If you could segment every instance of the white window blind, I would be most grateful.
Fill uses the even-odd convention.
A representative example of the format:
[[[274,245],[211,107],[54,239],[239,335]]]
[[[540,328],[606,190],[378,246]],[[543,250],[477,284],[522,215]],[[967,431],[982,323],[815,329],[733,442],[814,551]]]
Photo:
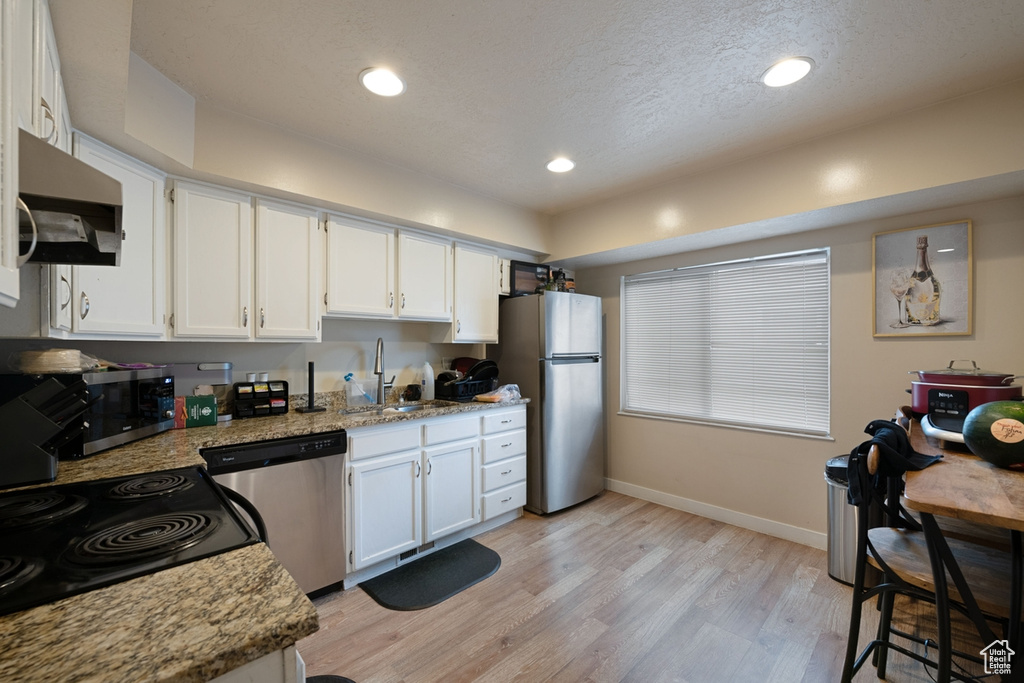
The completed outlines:
[[[622,412],[814,436],[829,435],[829,252],[824,249],[628,276],[622,279]]]

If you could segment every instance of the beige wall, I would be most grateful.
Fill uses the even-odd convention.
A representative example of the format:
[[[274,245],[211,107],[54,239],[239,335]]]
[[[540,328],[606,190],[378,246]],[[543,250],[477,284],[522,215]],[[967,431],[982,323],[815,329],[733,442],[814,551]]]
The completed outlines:
[[[1024,80],[1009,85],[977,93],[719,168],[585,206],[554,217],[550,239],[551,259],[559,260],[608,250],[819,211],[828,225],[840,225],[827,211],[863,202],[1024,171]],[[768,234],[797,231],[775,223]]]
[[[1024,373],[1024,319],[1014,293],[1024,291],[1024,196],[1013,199],[963,206],[613,266],[576,271],[578,291],[604,297],[607,357],[608,452],[607,475],[615,487],[666,503],[816,545],[824,543],[826,504],[823,472],[825,459],[844,453],[867,438],[862,429],[872,419],[890,417],[895,406],[909,402],[910,370],[944,368],[950,359],[975,359],[981,367],[1004,372]],[[810,248],[831,247],[831,423],[834,442],[619,415],[620,277],[626,274]],[[872,233],[957,220],[970,217],[974,228],[974,335],[961,337],[872,338]]]

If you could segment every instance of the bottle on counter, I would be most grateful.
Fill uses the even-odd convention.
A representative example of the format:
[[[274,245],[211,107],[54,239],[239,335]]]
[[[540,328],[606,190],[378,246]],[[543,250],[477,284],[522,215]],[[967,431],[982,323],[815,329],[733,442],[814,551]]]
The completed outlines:
[[[422,400],[434,400],[434,376],[432,367],[429,362],[425,362],[422,369],[421,390],[421,396]]]

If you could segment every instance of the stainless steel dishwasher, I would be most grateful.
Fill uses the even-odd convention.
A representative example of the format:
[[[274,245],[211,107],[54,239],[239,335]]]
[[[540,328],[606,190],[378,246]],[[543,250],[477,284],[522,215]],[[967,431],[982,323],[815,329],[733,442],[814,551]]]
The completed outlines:
[[[269,548],[306,594],[319,592],[341,582],[345,575],[344,524],[344,455],[347,445],[346,431],[329,432],[205,449],[201,451],[210,473],[217,483],[242,495],[253,504],[265,523]]]

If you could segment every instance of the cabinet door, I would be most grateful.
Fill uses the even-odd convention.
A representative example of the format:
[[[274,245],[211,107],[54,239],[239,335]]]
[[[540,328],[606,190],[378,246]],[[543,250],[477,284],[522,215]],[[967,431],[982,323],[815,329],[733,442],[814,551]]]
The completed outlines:
[[[35,88],[36,97],[34,115],[35,134],[55,146],[61,145],[60,134],[60,64],[47,2],[36,1],[35,6],[35,57],[36,61]]]
[[[176,181],[174,191],[174,332],[175,336],[244,339],[250,337],[252,327],[253,235],[251,201],[249,196],[199,184]]]
[[[319,322],[320,262],[322,252],[320,248],[317,212],[307,208],[259,199],[256,212],[256,337],[263,338],[304,339],[315,340],[319,338]]]
[[[50,325],[53,329],[69,331],[73,329],[72,308],[73,294],[72,290],[73,270],[72,266],[67,264],[49,264],[48,269],[50,306],[49,304]]]
[[[454,306],[452,340],[458,342],[497,343],[498,339],[498,259],[495,253],[456,244],[454,252]]]
[[[327,314],[390,318],[394,316],[395,293],[395,229],[336,216],[329,216],[327,225],[328,265]]]
[[[16,206],[18,189],[17,176],[17,135],[18,103],[25,83],[19,83],[18,71],[23,60],[16,57],[24,41],[19,33],[23,28],[18,20],[21,5],[4,1],[0,7],[0,99],[4,104],[0,108],[0,304],[13,308],[19,300],[20,286],[18,266],[18,215]],[[9,104],[14,99],[15,107]]]
[[[474,440],[451,443],[424,451],[425,527],[424,541],[429,542],[473,525],[479,521],[478,488],[478,442]]]
[[[73,276],[74,289],[72,330],[77,333],[98,333],[123,335],[158,336],[164,334],[166,268],[164,251],[165,229],[164,174],[85,136],[75,135],[75,155],[86,163],[120,182],[122,186],[122,230],[123,238],[120,265],[114,268],[101,266],[75,266]]]
[[[350,569],[360,569],[392,557],[421,545],[421,481],[422,469],[419,450],[415,450],[352,463],[349,467],[351,494],[351,542]]]
[[[451,321],[451,245],[449,241],[423,235],[402,231],[399,238],[398,259],[398,317],[403,318]]]
[[[35,0],[8,0],[3,3],[5,12],[4,21],[10,24],[5,31],[11,42],[13,71],[12,80],[12,100],[15,110],[15,125],[35,135],[35,108],[36,96],[34,92],[35,66]]]

